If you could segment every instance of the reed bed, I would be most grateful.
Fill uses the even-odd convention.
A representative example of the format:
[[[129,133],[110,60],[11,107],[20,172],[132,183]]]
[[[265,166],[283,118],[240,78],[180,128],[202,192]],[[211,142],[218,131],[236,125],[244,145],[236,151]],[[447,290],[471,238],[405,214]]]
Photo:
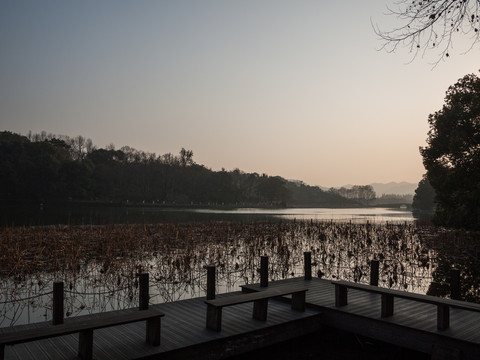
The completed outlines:
[[[0,326],[36,321],[51,317],[51,288],[53,281],[63,281],[65,285],[65,303],[67,316],[136,306],[138,295],[138,275],[143,272],[149,272],[151,303],[158,303],[205,295],[206,277],[205,265],[215,265],[217,269],[217,293],[238,290],[240,285],[259,281],[260,255],[269,255],[269,279],[273,281],[303,275],[303,252],[312,252],[312,274],[325,278],[340,279],[369,283],[369,264],[372,259],[380,259],[380,285],[422,293],[438,291],[448,279],[448,268],[460,263],[471,280],[475,280],[478,267],[478,252],[476,242],[454,232],[410,223],[388,224],[311,221],[285,221],[256,223],[200,223],[133,225],[31,227],[3,228],[0,232]],[[476,285],[464,285],[466,291]],[[432,287],[432,282],[441,284]]]

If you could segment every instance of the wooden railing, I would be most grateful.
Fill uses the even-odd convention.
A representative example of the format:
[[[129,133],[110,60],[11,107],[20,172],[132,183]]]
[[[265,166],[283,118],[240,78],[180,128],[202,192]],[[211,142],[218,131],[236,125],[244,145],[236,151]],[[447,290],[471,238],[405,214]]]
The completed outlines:
[[[480,304],[477,304],[456,300],[441,298],[433,296],[416,294],[403,291],[389,289],[368,285],[344,281],[331,281],[335,286],[335,306],[342,307],[348,305],[348,288],[352,289],[381,294],[381,317],[389,317],[394,315],[394,298],[401,298],[419,302],[432,304],[437,306],[437,329],[444,330],[450,327],[450,308],[455,308],[478,312],[480,312]]]

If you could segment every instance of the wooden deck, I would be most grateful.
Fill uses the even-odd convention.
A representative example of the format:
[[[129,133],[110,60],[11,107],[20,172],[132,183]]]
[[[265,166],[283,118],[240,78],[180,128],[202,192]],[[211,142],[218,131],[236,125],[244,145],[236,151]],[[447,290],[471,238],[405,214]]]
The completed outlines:
[[[291,311],[289,302],[276,300],[269,301],[267,322],[252,319],[253,302],[224,308],[221,333],[206,329],[206,308],[205,297],[150,306],[159,309],[166,314],[162,319],[161,332],[161,345],[156,348],[145,343],[145,322],[136,323],[98,330],[94,334],[94,359],[219,359],[249,351],[319,330],[324,325],[430,354],[433,358],[480,359],[480,313],[451,308],[450,328],[437,331],[436,306],[400,298],[395,299],[395,314],[389,318],[382,318],[380,312],[380,295],[351,289],[349,293],[349,304],[341,308],[335,307],[335,288],[328,280],[298,278],[271,282],[269,288],[287,284],[300,287],[308,287],[306,312]],[[77,359],[78,335],[69,335],[56,338],[37,341],[6,347],[5,359]],[[247,292],[261,290],[259,285],[247,285],[242,289]],[[32,324],[25,327],[40,327],[42,324]],[[219,296],[230,296],[238,292]]]
[[[150,306],[159,309],[166,314],[161,323],[161,345],[157,347],[148,345],[145,341],[145,323],[141,322],[96,330],[94,334],[94,346],[93,353],[95,359],[194,359],[218,359],[239,354],[293,338],[299,335],[310,333],[321,329],[318,310],[310,309],[304,312],[292,311],[290,305],[276,300],[270,300],[268,308],[268,316],[265,322],[252,319],[253,302],[225,308],[223,312],[222,331],[216,332],[206,328],[206,305],[205,297]],[[31,360],[50,359],[77,359],[78,343],[78,335],[74,334],[5,347],[5,359]],[[41,327],[41,323],[17,327]],[[237,292],[218,296],[227,296],[241,293]]]
[[[293,283],[309,287],[307,294],[307,307],[311,309],[318,309],[323,315],[320,320],[322,324],[328,326],[353,333],[432,355],[432,359],[480,359],[480,313],[452,308],[450,312],[450,327],[445,330],[437,330],[437,309],[435,305],[399,298],[395,298],[395,312],[393,316],[385,318],[381,318],[381,295],[353,289],[349,289],[348,305],[341,307],[335,307],[335,289],[329,280],[313,279],[308,281],[297,278],[278,281],[269,283],[269,287],[273,287],[288,283]],[[261,288],[256,285],[243,286],[244,291],[257,291]]]

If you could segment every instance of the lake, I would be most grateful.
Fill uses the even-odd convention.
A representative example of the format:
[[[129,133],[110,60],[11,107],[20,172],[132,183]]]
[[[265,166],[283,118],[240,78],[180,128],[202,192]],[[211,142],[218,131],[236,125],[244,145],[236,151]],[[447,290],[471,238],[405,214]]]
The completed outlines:
[[[305,220],[359,221],[384,222],[390,221],[399,222],[410,222],[415,220],[410,210],[377,207],[379,208],[286,208],[277,209],[245,208],[230,209],[218,208],[168,208],[156,206],[113,206],[82,204],[71,205],[67,204],[37,204],[35,205],[14,205],[6,207],[0,207],[0,226],[34,226],[63,224],[68,225],[134,224],[146,224],[176,222],[214,222],[219,221],[248,222],[290,220],[296,219]]]
[[[151,280],[150,293],[153,304],[205,295],[206,282],[205,264],[217,265],[217,289],[219,293],[238,290],[240,285],[259,281],[258,272],[260,255],[268,255],[270,259],[270,276],[272,280],[302,275],[303,251],[312,252],[313,273],[317,276],[363,282],[368,281],[369,262],[376,257],[381,263],[381,286],[445,296],[449,294],[445,285],[451,268],[459,265],[464,274],[479,274],[477,262],[464,260],[466,248],[473,257],[478,254],[477,241],[465,245],[445,239],[448,233],[430,226],[418,224],[409,210],[382,208],[298,208],[276,209],[243,208],[235,209],[169,209],[156,207],[86,206],[55,207],[45,205],[27,210],[19,207],[4,213],[0,230],[0,250],[4,260],[0,267],[0,327],[51,319],[51,288],[53,281],[61,279],[66,283],[65,304],[68,316],[137,306],[138,274],[147,270]],[[466,284],[468,289],[477,288],[475,275]],[[455,248],[443,248],[443,243],[454,244]],[[478,294],[471,294],[474,300]]]
[[[271,218],[294,220],[292,219],[307,220],[316,220],[351,221],[361,222],[368,221],[378,222],[395,221],[410,222],[415,220],[411,211],[402,209],[380,208],[294,208],[276,209],[241,208],[231,210],[201,209],[187,210],[200,214],[207,214],[225,216],[235,215],[242,216],[247,215],[253,217],[273,217]]]

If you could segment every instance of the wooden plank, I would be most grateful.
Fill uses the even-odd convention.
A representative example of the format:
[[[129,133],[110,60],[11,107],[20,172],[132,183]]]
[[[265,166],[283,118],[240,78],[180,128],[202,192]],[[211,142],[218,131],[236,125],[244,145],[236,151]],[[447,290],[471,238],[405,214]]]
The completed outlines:
[[[267,290],[252,293],[221,297],[213,300],[205,300],[205,304],[206,303],[213,306],[220,307],[240,304],[273,297],[282,296],[296,292],[306,291],[309,289],[305,287],[299,288],[282,287],[284,288],[271,288]]]
[[[244,293],[232,296],[227,296],[216,299],[203,301],[207,304],[206,326],[208,329],[219,332],[222,326],[222,309],[227,306],[243,304],[249,302],[253,302],[253,318],[262,321],[266,321],[268,309],[268,299],[286,295],[291,295],[291,308],[300,311],[305,311],[305,292],[309,289],[305,287],[300,288],[296,287],[285,286],[281,287],[276,287],[266,290],[249,293]]]
[[[168,331],[167,324],[167,319],[170,320],[174,320],[173,328],[180,331],[180,335],[183,332],[184,336],[181,335],[178,338],[183,340],[183,344],[188,341],[193,341],[198,336],[200,341],[205,338],[205,334],[210,333],[205,330],[205,304],[202,302],[196,305],[202,305],[193,307],[187,303],[183,303],[175,307],[175,313],[172,308],[172,315],[176,318],[171,319],[167,316],[162,326],[164,332]],[[188,320],[184,319],[184,314],[188,315]],[[196,329],[202,329],[201,333]],[[164,335],[162,342],[165,339]]]
[[[192,344],[192,346],[186,347],[163,353],[161,357],[163,360],[184,359],[214,360],[227,358],[247,352],[275,344],[275,343],[312,333],[319,330],[321,326],[319,319],[322,315],[318,314],[305,318],[255,329],[244,334],[239,334],[216,339],[202,344]],[[262,322],[254,322],[258,324]]]
[[[181,354],[186,350],[195,359],[208,358],[208,346],[215,344],[212,359],[225,353],[224,349],[232,344],[233,355],[249,346],[247,341],[254,339],[253,333],[264,339],[267,333],[276,341],[283,334],[278,334],[272,329],[281,329],[289,324],[296,323],[288,331],[290,335],[295,335],[295,329],[301,329],[314,316],[318,316],[314,322],[316,326],[338,326],[345,331],[349,331],[420,351],[431,352],[439,341],[448,348],[461,347],[463,360],[480,359],[480,313],[454,308],[450,308],[450,328],[441,331],[437,330],[437,309],[435,304],[399,297],[395,299],[395,313],[387,318],[380,318],[381,294],[354,289],[348,290],[349,304],[340,308],[335,308],[335,287],[329,280],[317,279],[306,281],[302,278],[269,282],[269,290],[286,286],[299,288],[308,287],[306,294],[307,307],[305,313],[293,311],[284,304],[292,301],[286,297],[271,299],[268,306],[268,316],[266,321],[257,321],[252,319],[252,303],[244,303],[234,307],[228,307],[223,310],[223,331],[219,333],[207,330],[205,326],[206,314],[205,298],[199,298],[149,306],[168,315],[162,319],[162,339],[160,347],[151,347],[144,342],[145,328],[143,323],[133,323],[95,331],[93,355],[96,359],[117,359],[159,357],[169,359],[172,354]],[[62,358],[74,358],[79,343],[75,334],[56,338],[7,347],[6,356],[7,360],[36,359],[34,353],[39,351],[39,359]],[[258,292],[258,283],[244,288]],[[51,357],[45,354],[56,346],[55,352]],[[218,298],[227,297],[231,294],[220,294]],[[88,318],[96,318],[95,314]]]
[[[38,328],[29,328],[19,331],[14,331],[2,330],[2,336],[0,339],[0,343],[5,344],[16,344],[28,341],[38,340],[56,336],[66,335],[92,329],[96,329],[125,324],[136,321],[142,321],[154,317],[161,317],[165,314],[155,310],[150,309],[136,312],[114,312],[106,313],[102,316],[95,319],[90,319],[82,317],[75,318],[58,325],[42,326],[40,331]]]
[[[129,359],[128,355],[132,353],[130,349],[140,347],[144,345],[144,337],[145,332],[144,327],[140,328],[139,325],[145,325],[138,323],[131,323],[129,324],[99,329],[94,331],[93,356],[96,359]]]
[[[457,300],[448,299],[432,296],[413,293],[397,290],[382,288],[363,284],[355,283],[344,281],[332,281],[332,284],[339,286],[344,286],[349,288],[353,288],[364,291],[382,294],[390,295],[395,297],[404,298],[427,303],[436,304],[442,304],[457,308],[464,309],[477,312],[480,312],[480,304],[469,303]]]

